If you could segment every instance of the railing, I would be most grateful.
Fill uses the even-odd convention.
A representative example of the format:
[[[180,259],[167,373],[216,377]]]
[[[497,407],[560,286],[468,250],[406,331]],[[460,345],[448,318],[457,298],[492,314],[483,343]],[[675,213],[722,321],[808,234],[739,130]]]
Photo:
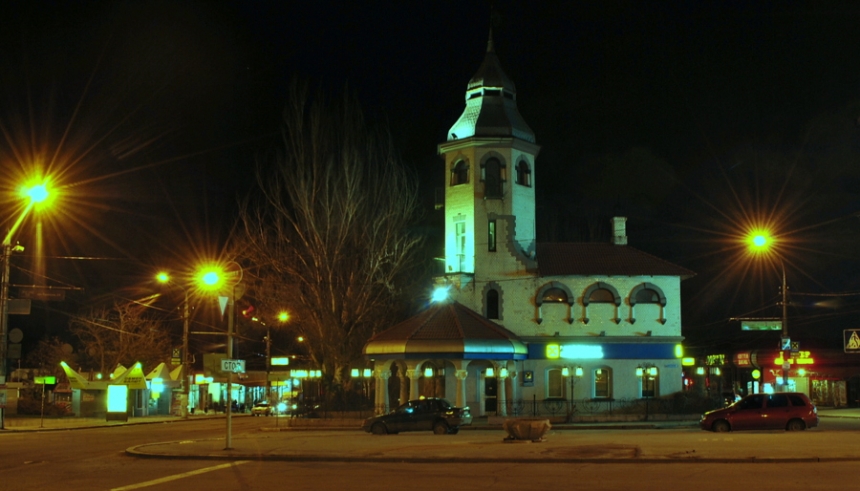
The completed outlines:
[[[525,417],[544,417],[552,419],[563,419],[571,421],[609,421],[663,419],[678,417],[688,418],[722,406],[720,401],[706,398],[677,394],[669,397],[630,399],[582,399],[572,400],[551,398],[547,399],[518,399],[506,401],[504,413],[496,406],[482,410],[480,401],[466,401],[474,417],[490,416]],[[304,408],[295,412],[292,416],[304,418],[351,419],[364,418],[395,409],[396,403],[387,407],[375,406],[366,401],[353,401],[349,403],[328,403],[321,401],[306,404]]]

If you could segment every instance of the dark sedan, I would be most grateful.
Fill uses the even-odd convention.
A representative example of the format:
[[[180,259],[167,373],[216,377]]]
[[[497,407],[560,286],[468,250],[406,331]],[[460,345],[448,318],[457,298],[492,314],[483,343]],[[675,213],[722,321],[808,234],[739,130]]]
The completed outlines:
[[[406,402],[388,414],[372,417],[364,421],[362,429],[377,435],[394,434],[404,431],[432,431],[436,434],[456,434],[461,426],[471,425],[472,417],[468,407],[460,408],[454,406],[444,399],[440,398],[425,398]]]

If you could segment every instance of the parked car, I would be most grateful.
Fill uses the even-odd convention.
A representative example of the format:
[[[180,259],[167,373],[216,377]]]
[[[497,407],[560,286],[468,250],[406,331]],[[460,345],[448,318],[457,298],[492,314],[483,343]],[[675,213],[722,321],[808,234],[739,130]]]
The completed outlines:
[[[258,402],[254,404],[251,410],[251,414],[254,416],[269,416],[272,412],[272,408],[268,402]]]
[[[819,420],[816,407],[804,393],[773,393],[771,394],[753,394],[745,397],[725,408],[706,412],[702,417],[699,424],[702,429],[719,432],[743,430],[778,429],[790,431],[797,431],[818,426]]]
[[[411,400],[401,405],[388,414],[372,417],[365,420],[361,428],[376,435],[394,434],[404,431],[432,431],[436,434],[456,434],[462,426],[469,426],[473,420],[468,407],[456,407],[446,400],[441,398],[426,398],[422,399]]]

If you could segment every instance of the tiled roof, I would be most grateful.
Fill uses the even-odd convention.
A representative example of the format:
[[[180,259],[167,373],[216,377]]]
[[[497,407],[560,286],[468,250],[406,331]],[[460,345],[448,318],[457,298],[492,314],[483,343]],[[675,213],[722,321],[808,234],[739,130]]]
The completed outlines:
[[[626,245],[594,242],[595,243],[538,243],[536,249],[536,258],[540,276],[565,276],[569,275],[586,276],[679,276],[683,278],[693,277],[695,273],[687,269]]]
[[[470,309],[457,302],[435,304],[423,312],[374,336],[365,346],[364,351],[367,355],[392,354],[433,355],[444,354],[472,357],[492,354],[500,358],[507,358],[513,355],[525,355],[526,349],[514,333],[495,323],[484,318]]]

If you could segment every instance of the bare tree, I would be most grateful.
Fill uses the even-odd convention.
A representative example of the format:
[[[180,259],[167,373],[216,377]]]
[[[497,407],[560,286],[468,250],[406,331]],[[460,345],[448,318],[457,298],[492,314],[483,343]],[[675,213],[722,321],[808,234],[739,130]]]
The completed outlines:
[[[172,344],[171,339],[162,322],[146,317],[148,305],[135,302],[117,302],[110,306],[101,306],[92,308],[84,315],[73,317],[70,323],[70,330],[80,340],[82,348],[80,363],[103,372],[114,369],[119,363],[127,367],[140,361],[144,367],[153,367],[170,356]]]
[[[337,104],[321,96],[309,97],[306,86],[294,85],[284,115],[283,148],[258,167],[259,200],[247,203],[242,212],[244,235],[237,240],[259,274],[256,297],[270,308],[288,308],[291,313],[290,325],[300,332],[314,364],[321,367],[328,378],[339,384],[345,368],[360,356],[362,346],[375,331],[390,326],[397,316],[397,299],[416,276],[411,274],[423,239],[410,231],[418,208],[416,180],[404,169],[386,131],[370,129],[356,101],[347,95]]]
[[[60,365],[60,361],[64,361],[73,366],[77,364],[77,355],[73,351],[72,346],[56,337],[44,338],[40,340],[37,347],[28,354],[26,358],[27,366],[39,368],[39,374],[47,374],[61,377],[64,373]]]

